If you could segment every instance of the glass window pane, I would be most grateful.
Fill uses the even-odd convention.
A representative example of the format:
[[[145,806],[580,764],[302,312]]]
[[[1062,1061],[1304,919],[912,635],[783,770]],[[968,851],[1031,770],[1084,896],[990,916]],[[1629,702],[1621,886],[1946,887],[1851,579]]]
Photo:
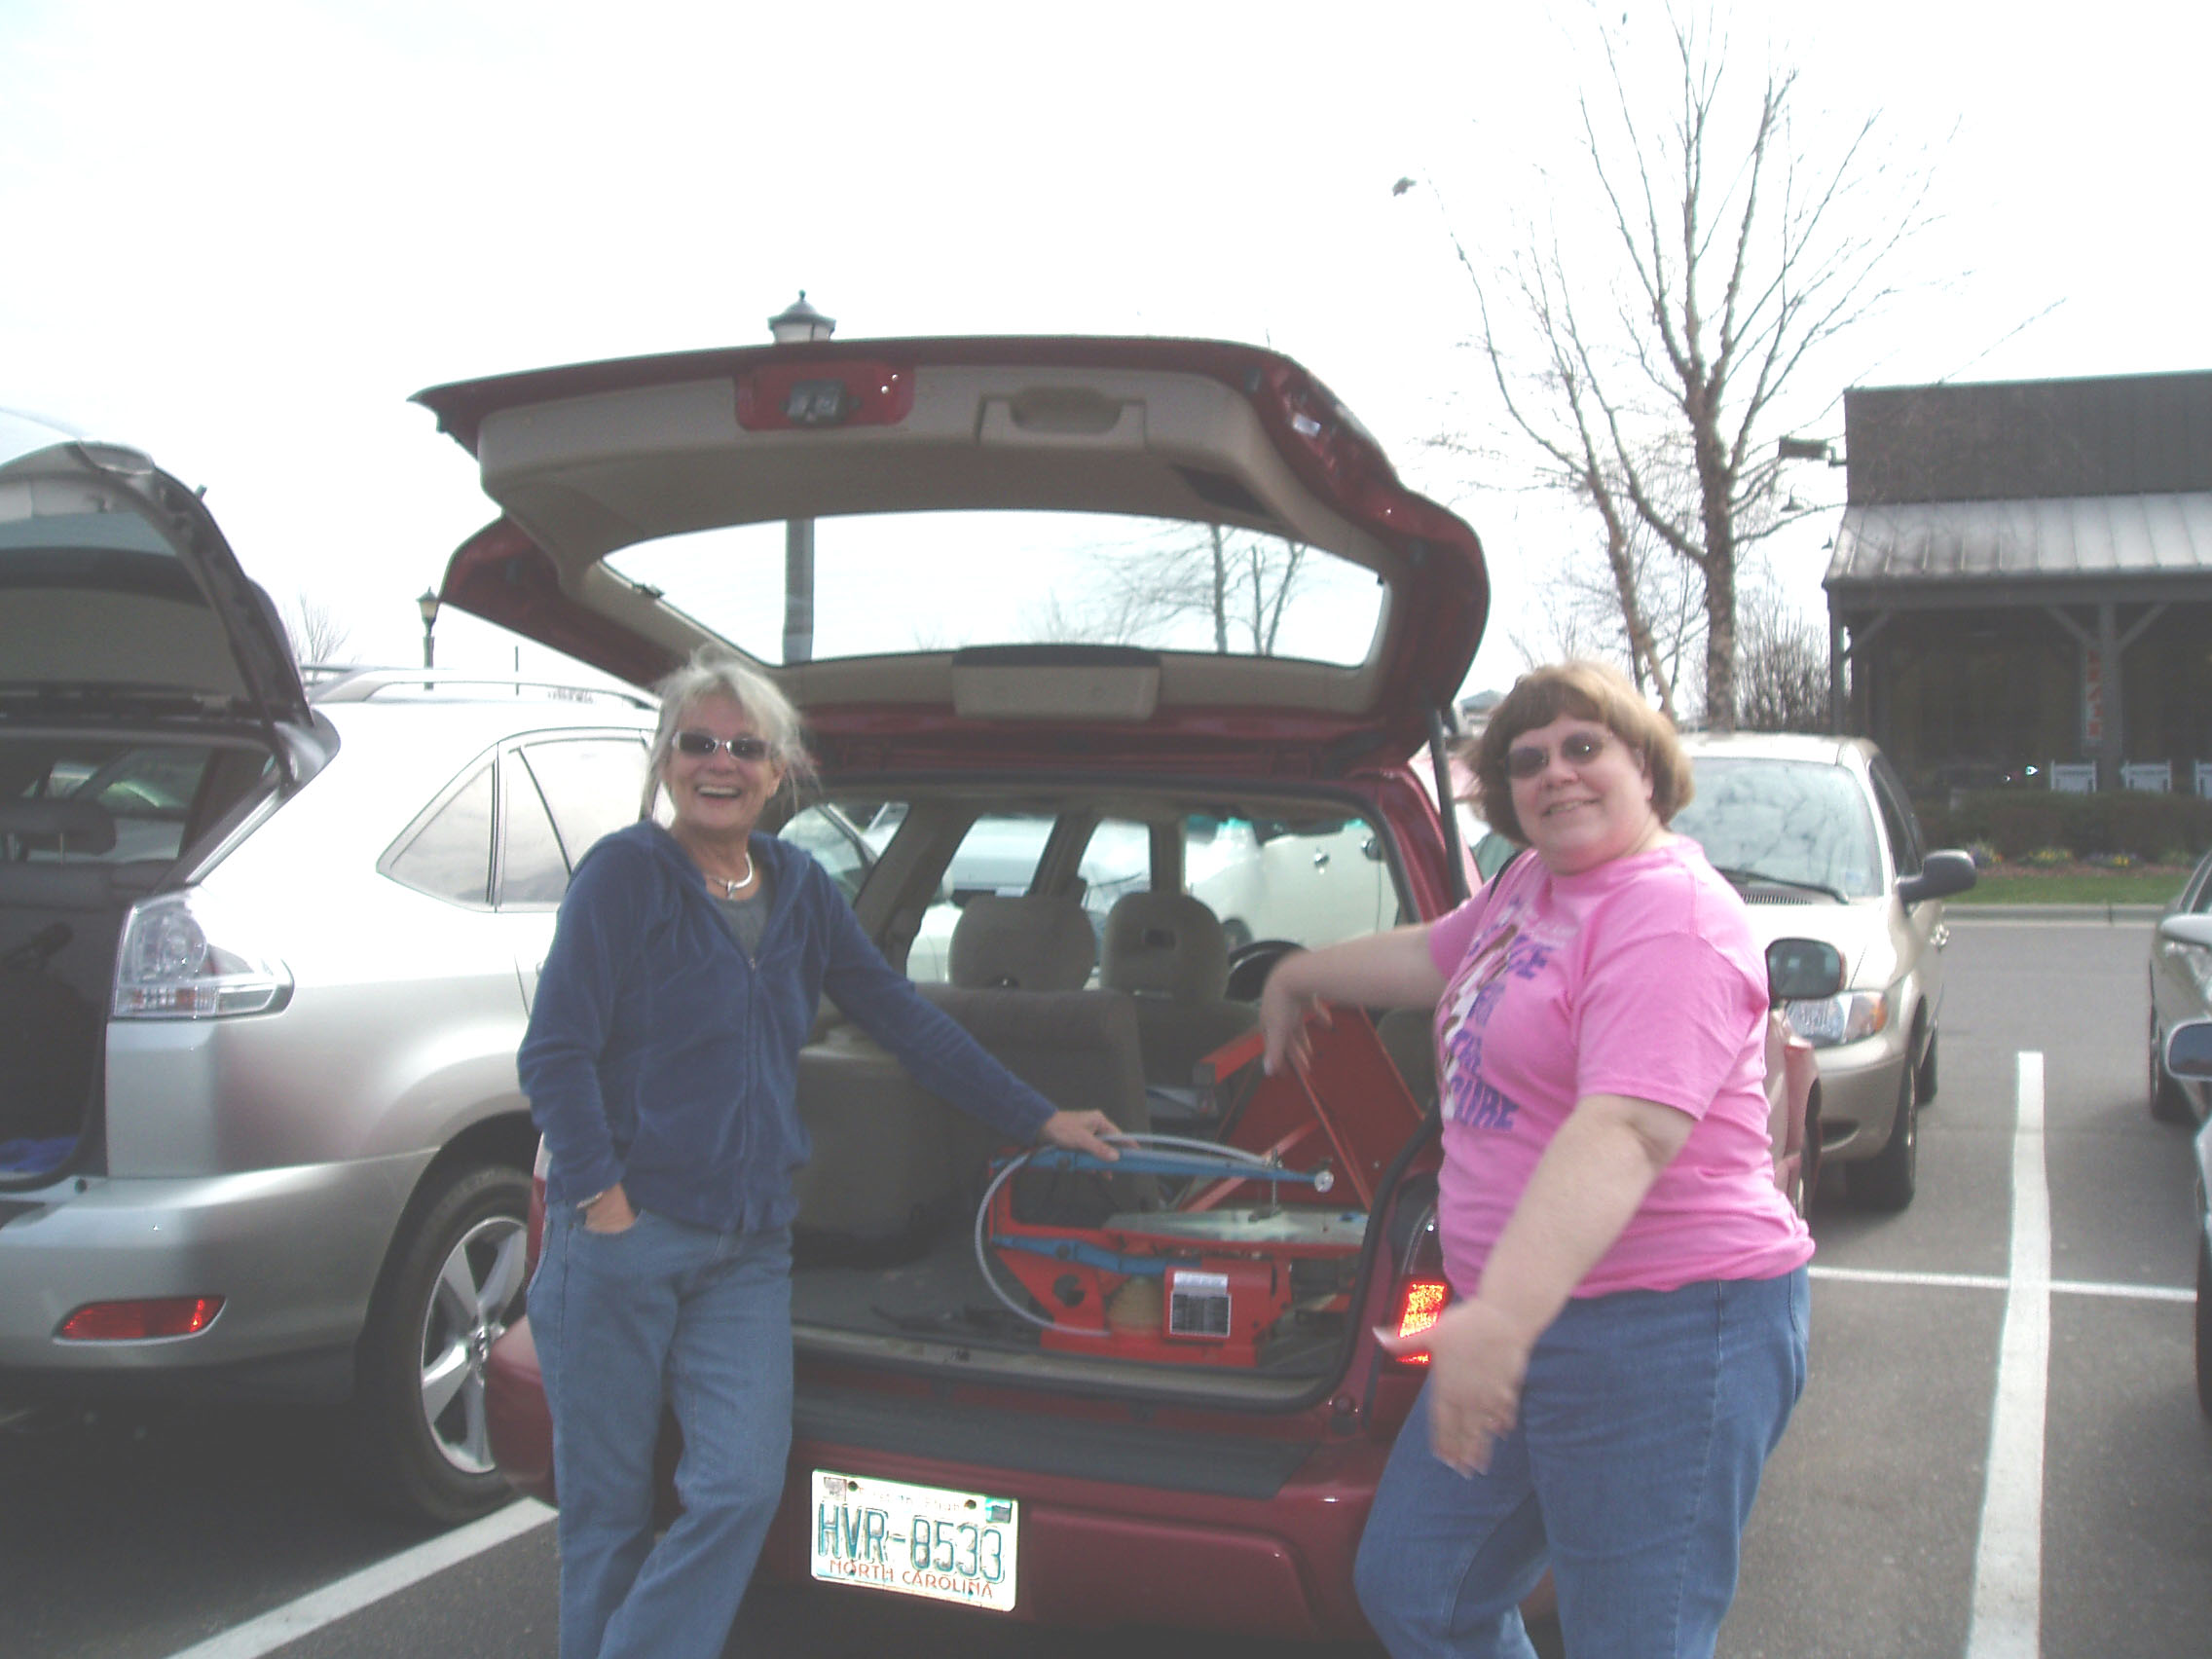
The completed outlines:
[[[487,903],[490,880],[493,816],[493,768],[487,763],[439,810],[390,865],[389,874],[411,887],[439,898],[478,904]]]
[[[1856,898],[1873,897],[1881,892],[1880,864],[1871,814],[1862,786],[1848,769],[1828,763],[1701,757],[1694,762],[1695,795],[1674,818],[1670,828],[1698,841],[1714,867],[1788,884],[1800,884]]]
[[[638,820],[647,751],[643,743],[630,737],[564,740],[532,744],[523,753],[539,787],[571,869],[596,840]]]
[[[1055,819],[1049,815],[980,816],[970,827],[948,866],[937,900],[925,909],[920,929],[908,951],[908,975],[917,981],[941,982],[948,978],[949,941],[962,906],[972,898],[983,894],[1018,896],[1029,892]]]
[[[1372,570],[1320,548],[1250,529],[1105,513],[984,510],[831,516],[815,520],[814,659],[1006,645],[1081,642],[1181,651],[1296,658],[1349,666],[1365,661],[1381,625],[1385,593]],[[657,589],[666,601],[757,659],[782,661],[787,531],[782,521],[722,528],[651,540],[617,550],[606,562],[619,576]]]
[[[142,746],[81,741],[13,740],[0,753],[0,793],[18,799],[70,799],[92,803],[103,810],[115,835],[113,847],[99,847],[55,834],[13,833],[4,855],[29,862],[97,862],[114,864],[176,858],[182,843],[189,814],[214,752],[203,745]]]
[[[1372,826],[1357,818],[1260,822],[1194,814],[1183,821],[1187,891],[1206,903],[1222,921],[1231,950],[1259,940],[1283,940],[1310,947],[1337,942],[1399,924],[1400,908],[1394,878],[1383,844]]]
[[[860,826],[867,819],[836,803],[818,802],[795,813],[779,833],[782,839],[804,848],[826,867],[849,902],[856,896],[875,854]]]
[[[557,903],[565,894],[571,871],[540,794],[527,768],[510,758],[499,768],[504,799],[501,827],[502,845],[498,903],[503,905]]]

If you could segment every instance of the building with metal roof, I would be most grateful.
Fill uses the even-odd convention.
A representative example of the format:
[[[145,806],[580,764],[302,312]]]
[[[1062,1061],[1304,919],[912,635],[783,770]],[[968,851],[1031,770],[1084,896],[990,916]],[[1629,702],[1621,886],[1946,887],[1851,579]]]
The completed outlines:
[[[1850,389],[1845,396],[1848,499],[1826,574],[1837,729],[1873,735],[1917,787],[1971,786],[2060,776],[2106,789],[2165,779],[2187,791],[2212,756],[2212,372],[2073,380]]]

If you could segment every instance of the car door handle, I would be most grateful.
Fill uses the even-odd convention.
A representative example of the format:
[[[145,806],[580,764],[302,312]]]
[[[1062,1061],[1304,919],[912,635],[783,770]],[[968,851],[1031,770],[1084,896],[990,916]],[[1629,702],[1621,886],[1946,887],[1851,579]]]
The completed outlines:
[[[1312,860],[1312,866],[1316,869],[1321,869],[1326,867],[1330,862],[1330,854],[1324,851],[1314,853]]]

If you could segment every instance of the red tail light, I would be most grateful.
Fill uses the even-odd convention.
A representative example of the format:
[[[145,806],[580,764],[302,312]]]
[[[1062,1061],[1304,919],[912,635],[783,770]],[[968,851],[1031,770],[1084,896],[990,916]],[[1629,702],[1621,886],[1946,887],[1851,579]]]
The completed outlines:
[[[223,1305],[222,1296],[203,1296],[96,1303],[80,1308],[65,1320],[58,1333],[60,1340],[89,1342],[130,1341],[189,1336],[208,1328]]]
[[[1410,1278],[1401,1285],[1392,1327],[1400,1338],[1425,1331],[1437,1323],[1450,1300],[1450,1286],[1441,1278]],[[1417,1366],[1428,1365],[1430,1357],[1425,1351],[1398,1356],[1398,1363]]]

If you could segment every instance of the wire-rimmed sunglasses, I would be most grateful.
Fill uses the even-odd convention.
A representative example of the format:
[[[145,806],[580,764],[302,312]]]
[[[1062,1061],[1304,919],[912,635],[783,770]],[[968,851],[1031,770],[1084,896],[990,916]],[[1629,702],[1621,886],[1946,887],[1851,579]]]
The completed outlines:
[[[1536,744],[1509,748],[1505,759],[1505,769],[1511,779],[1522,781],[1534,778],[1550,765],[1553,752]],[[1607,735],[1602,731],[1573,732],[1560,741],[1557,754],[1570,766],[1578,767],[1587,764],[1604,752]]]
[[[674,749],[686,756],[696,757],[710,757],[719,750],[725,750],[734,760],[756,763],[770,756],[770,745],[762,738],[751,734],[723,739],[702,730],[686,729],[675,733]]]

